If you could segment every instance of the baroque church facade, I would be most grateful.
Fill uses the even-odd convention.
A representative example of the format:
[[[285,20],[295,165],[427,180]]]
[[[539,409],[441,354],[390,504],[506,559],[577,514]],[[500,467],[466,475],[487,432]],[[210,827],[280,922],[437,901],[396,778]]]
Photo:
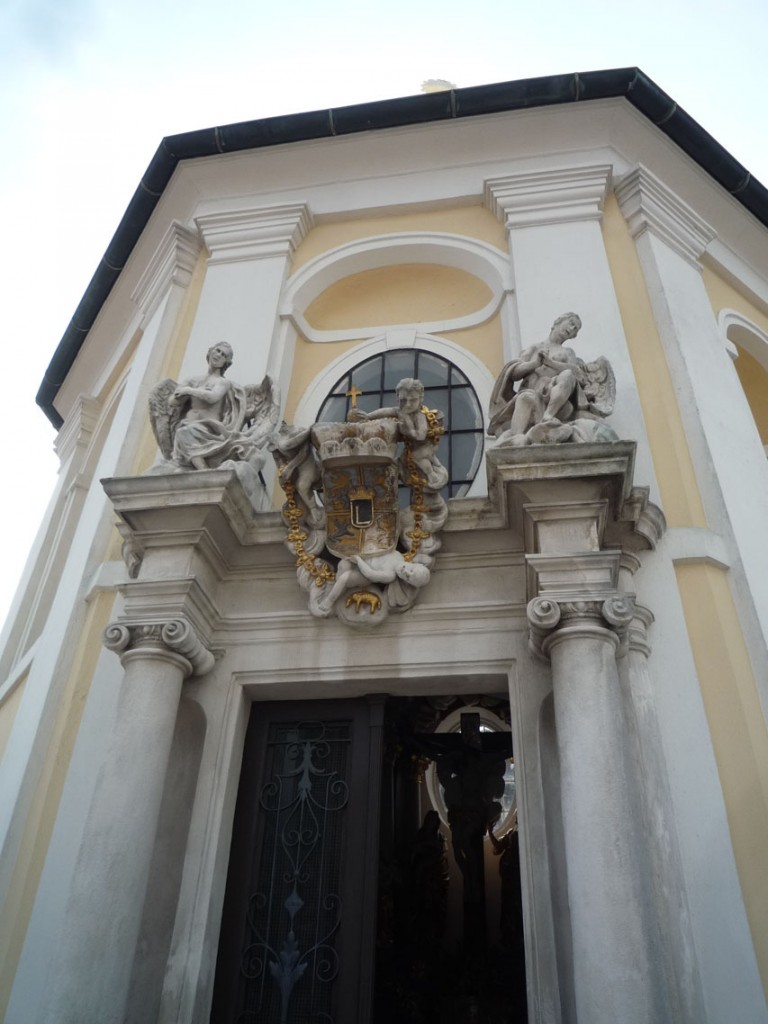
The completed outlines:
[[[0,1016],[7,1024],[510,1022],[545,1024],[755,1024],[768,1020],[768,543],[768,192],[640,71],[625,69],[464,89],[221,127],[163,139],[51,363],[37,400],[56,429],[61,475],[3,635],[0,671]]]

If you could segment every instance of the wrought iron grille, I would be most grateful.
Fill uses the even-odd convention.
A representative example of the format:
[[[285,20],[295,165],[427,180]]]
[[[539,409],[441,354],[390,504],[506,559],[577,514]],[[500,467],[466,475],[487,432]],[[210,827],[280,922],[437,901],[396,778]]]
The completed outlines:
[[[256,886],[248,901],[246,944],[241,957],[242,1000],[238,1024],[333,1024],[334,984],[340,964],[336,941],[343,910],[340,894],[341,856],[349,792],[348,781],[351,723],[347,721],[327,722],[272,722],[265,752],[265,782],[259,794],[260,841],[257,852]]]

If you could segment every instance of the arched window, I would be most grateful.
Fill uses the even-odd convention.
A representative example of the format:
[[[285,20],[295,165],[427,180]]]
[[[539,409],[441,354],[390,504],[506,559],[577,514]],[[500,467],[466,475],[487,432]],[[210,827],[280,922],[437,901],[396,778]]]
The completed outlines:
[[[482,411],[476,393],[466,376],[447,359],[419,349],[391,349],[366,359],[343,375],[335,384],[321,406],[316,420],[324,422],[344,422],[354,397],[358,408],[368,412],[378,408],[397,405],[396,386],[401,379],[410,377],[419,379],[425,387],[425,405],[443,412],[445,431],[436,454],[449,473],[449,484],[443,494],[447,497],[460,497],[467,493],[481,463],[484,431]]]

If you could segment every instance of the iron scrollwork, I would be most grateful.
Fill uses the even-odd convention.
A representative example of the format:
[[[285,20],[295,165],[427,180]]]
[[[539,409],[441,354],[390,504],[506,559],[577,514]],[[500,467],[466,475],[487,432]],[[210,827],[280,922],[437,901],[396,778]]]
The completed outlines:
[[[319,722],[303,722],[279,727],[283,735],[271,737],[271,776],[262,788],[258,799],[264,816],[263,845],[258,890],[251,895],[247,911],[249,942],[242,955],[241,975],[256,984],[257,991],[252,991],[248,1011],[239,1018],[243,1022],[255,1020],[254,1012],[271,1005],[272,1015],[257,1017],[285,1024],[307,1020],[333,1023],[330,986],[339,973],[340,961],[333,943],[342,917],[342,901],[338,891],[338,868],[337,845],[341,834],[342,814],[348,802],[349,789],[339,770],[344,768],[349,731]],[[275,985],[269,992],[269,977]]]

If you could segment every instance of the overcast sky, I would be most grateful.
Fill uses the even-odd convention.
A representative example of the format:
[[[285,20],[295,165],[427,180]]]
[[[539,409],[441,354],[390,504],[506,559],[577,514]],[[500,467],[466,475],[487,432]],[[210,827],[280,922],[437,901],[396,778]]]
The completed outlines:
[[[146,167],[163,136],[218,124],[417,93],[426,78],[446,78],[461,87],[520,78],[637,65],[764,183],[768,184],[768,133],[766,129],[768,0],[648,0],[643,4],[586,0],[563,2],[394,0],[373,5],[361,0],[297,0],[284,4],[247,0],[0,0],[0,171],[4,240],[0,255],[5,341],[18,355],[6,369],[0,413],[4,473],[0,514],[0,622],[4,618],[55,480],[54,431],[33,402],[41,377]]]

